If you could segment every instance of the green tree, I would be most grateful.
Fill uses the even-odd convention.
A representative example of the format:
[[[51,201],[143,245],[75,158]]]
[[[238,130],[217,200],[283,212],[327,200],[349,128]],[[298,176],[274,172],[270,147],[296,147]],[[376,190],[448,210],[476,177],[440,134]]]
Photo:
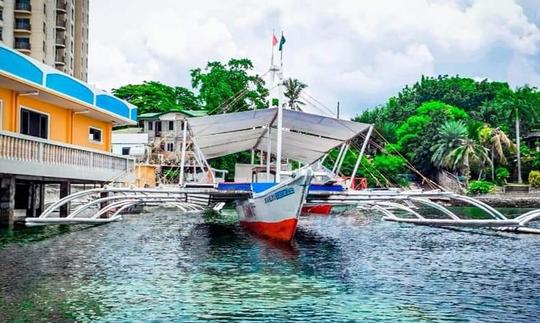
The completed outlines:
[[[302,91],[308,86],[297,79],[289,78],[284,83],[285,88],[284,95],[287,99],[287,103],[290,109],[293,110],[302,111],[300,106],[305,104],[300,98]]]
[[[463,140],[467,139],[468,132],[467,128],[464,122],[460,120],[456,121],[450,120],[442,125],[439,131],[439,138],[437,143],[430,149],[433,153],[431,160],[436,167],[443,167],[445,159],[448,155],[451,152],[459,146]]]
[[[471,177],[471,168],[474,167],[481,169],[486,165],[490,165],[487,149],[474,140],[468,138],[461,141],[458,147],[451,151],[444,160],[444,165],[451,169],[459,171],[463,174],[467,183],[468,183]]]
[[[517,89],[502,105],[508,108],[509,114],[512,119],[515,120],[515,132],[517,151],[517,169],[518,183],[522,184],[521,163],[520,132],[522,119],[528,120],[528,123],[535,123],[538,119],[540,104],[540,95],[534,87],[525,86]]]
[[[139,114],[150,112],[163,112],[183,109],[192,110],[201,109],[196,96],[190,90],[183,87],[174,87],[155,81],[146,81],[141,84],[130,84],[114,89],[113,94],[118,97],[128,101],[138,107]]]
[[[248,59],[231,59],[225,64],[218,62],[209,62],[204,69],[198,68],[191,70],[192,83],[192,87],[198,91],[198,98],[209,114],[243,111],[263,108],[267,106],[265,98],[268,96],[268,91],[264,86],[264,81],[257,76],[253,76],[248,73],[254,68],[252,62]]]
[[[495,162],[496,160],[501,164],[505,166],[508,162],[505,155],[505,150],[509,150],[509,151],[513,152],[517,149],[514,144],[504,132],[499,128],[490,128],[489,126],[485,126],[480,130],[479,135],[480,141],[484,146],[490,150],[491,170],[492,181],[495,181]]]

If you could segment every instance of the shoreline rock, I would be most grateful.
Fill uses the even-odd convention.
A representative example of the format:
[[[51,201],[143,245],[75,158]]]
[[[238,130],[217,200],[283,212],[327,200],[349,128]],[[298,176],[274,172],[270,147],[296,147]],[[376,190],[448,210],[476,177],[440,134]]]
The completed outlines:
[[[493,207],[505,207],[528,208],[540,208],[540,193],[503,193],[499,194],[495,193],[496,194],[490,194],[476,195],[472,197],[489,205]]]

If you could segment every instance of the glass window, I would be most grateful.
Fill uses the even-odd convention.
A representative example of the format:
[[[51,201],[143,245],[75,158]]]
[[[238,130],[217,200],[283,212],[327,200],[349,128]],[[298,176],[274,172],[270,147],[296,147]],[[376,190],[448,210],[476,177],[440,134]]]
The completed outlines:
[[[44,114],[33,111],[27,109],[21,108],[20,129],[20,133],[23,134],[46,139],[48,138],[48,115]]]
[[[90,127],[89,130],[89,140],[95,142],[101,142],[102,140],[102,132],[101,130],[96,128]]]
[[[174,121],[169,121],[169,127],[168,125],[169,130],[174,130]]]
[[[150,121],[148,123],[148,130],[153,130],[153,123],[154,122]]]
[[[129,155],[130,149],[130,147],[122,147],[122,155]]]
[[[174,143],[167,143],[167,151],[171,151],[170,152],[174,151]]]

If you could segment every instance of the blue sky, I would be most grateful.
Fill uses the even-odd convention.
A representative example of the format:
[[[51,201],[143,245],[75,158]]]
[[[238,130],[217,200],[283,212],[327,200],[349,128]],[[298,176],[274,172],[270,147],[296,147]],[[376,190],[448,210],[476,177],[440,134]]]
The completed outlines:
[[[144,0],[92,0],[90,11],[90,62],[89,81],[105,89],[146,80],[157,80],[174,85],[189,86],[189,69],[204,66],[209,59],[225,61],[232,57],[247,57],[252,59],[257,73],[264,73],[269,65],[272,29],[285,32],[286,38],[284,68],[285,76],[297,78],[308,84],[308,93],[333,109],[339,99],[345,115],[351,117],[370,107],[383,103],[405,85],[414,83],[421,75],[456,74],[481,79],[507,81],[514,86],[526,84],[540,86],[540,0],[409,0],[405,1],[383,0],[335,0],[331,2],[308,0],[251,1],[239,0],[217,1],[185,1],[161,0],[149,8]],[[321,112],[309,106],[308,111]]]

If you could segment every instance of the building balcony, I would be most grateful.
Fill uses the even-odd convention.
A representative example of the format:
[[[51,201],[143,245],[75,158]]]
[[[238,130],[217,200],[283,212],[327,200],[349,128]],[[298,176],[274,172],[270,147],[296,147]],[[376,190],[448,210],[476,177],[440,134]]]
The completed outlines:
[[[16,1],[14,12],[17,13],[31,14],[32,8],[31,4],[28,0],[28,2],[22,1]]]
[[[66,30],[66,20],[64,19],[56,19],[56,29],[59,30]]]
[[[31,44],[28,42],[24,42],[16,41],[14,47],[21,52],[26,53],[30,53],[31,51]]]
[[[133,159],[100,151],[51,141],[39,138],[4,131],[0,131],[0,173],[10,174],[79,180],[102,182],[117,181],[132,181],[134,177],[134,167],[135,163]]]
[[[27,22],[16,22],[14,25],[14,32],[19,33],[31,33],[31,24]]]
[[[66,38],[65,36],[63,37],[56,37],[55,44],[56,48],[61,49],[66,47],[65,42],[66,44]]]
[[[57,1],[57,5],[56,8],[57,14],[66,14],[67,12],[67,4],[65,2]]]
[[[56,67],[60,67],[65,66],[65,60],[64,56],[62,56],[56,55],[55,59],[55,63]]]

